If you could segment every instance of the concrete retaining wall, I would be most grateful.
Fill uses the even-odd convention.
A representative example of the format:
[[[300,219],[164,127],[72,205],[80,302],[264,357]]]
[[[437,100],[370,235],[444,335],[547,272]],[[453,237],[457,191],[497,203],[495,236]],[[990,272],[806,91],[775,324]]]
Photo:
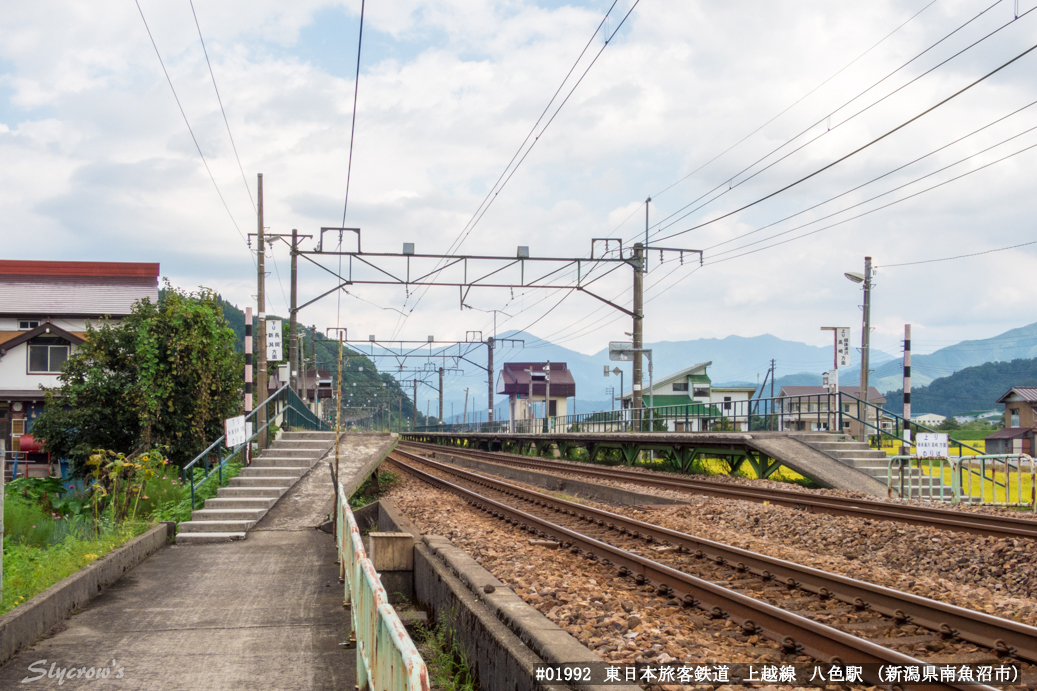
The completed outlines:
[[[0,665],[4,664],[20,650],[30,645],[76,610],[81,609],[104,589],[117,581],[127,572],[166,545],[175,533],[175,522],[165,522],[113,550],[103,557],[66,578],[11,611],[0,617]]]
[[[447,452],[432,452],[430,457],[474,470],[533,485],[546,489],[617,506],[625,506],[682,504],[687,503],[675,499],[645,494],[594,483],[586,482],[539,472],[452,455]],[[562,466],[559,472],[574,472],[578,470]]]
[[[535,666],[543,662],[596,663],[603,660],[536,610],[445,537],[431,535],[422,537],[413,523],[398,511],[391,500],[382,499],[379,503],[378,530],[408,532],[415,536],[414,582],[416,601],[428,610],[432,620],[445,621],[472,665],[482,688],[506,691],[531,691],[545,688],[535,682]],[[609,685],[609,691],[636,691],[639,686]],[[493,593],[486,593],[485,586],[493,586]],[[598,686],[576,686],[582,688],[604,689]]]

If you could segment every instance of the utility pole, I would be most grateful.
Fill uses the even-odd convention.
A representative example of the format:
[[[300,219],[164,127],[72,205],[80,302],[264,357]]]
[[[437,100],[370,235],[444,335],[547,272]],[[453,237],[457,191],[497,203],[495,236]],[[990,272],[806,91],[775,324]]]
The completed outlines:
[[[494,383],[493,379],[494,369],[494,364],[493,360],[495,341],[494,337],[487,338],[488,356],[488,364],[487,368],[488,378],[488,422],[492,423],[494,419]]]
[[[438,370],[439,378],[439,411],[438,415],[439,417],[438,424],[444,424],[443,395],[443,382],[444,368],[440,367]]]
[[[908,455],[911,441],[911,431],[910,427],[911,411],[911,325],[906,323],[905,327],[904,348],[903,371],[903,405],[904,431],[904,438],[908,446],[901,450],[902,455]]]
[[[298,378],[299,372],[297,367],[298,353],[299,349],[297,339],[298,335],[297,320],[297,257],[298,233],[297,229],[292,229],[291,258],[290,312],[289,329],[289,381],[291,390],[298,392]]]
[[[412,401],[413,405],[413,422],[412,431],[416,431],[417,427],[417,417],[418,413],[417,398],[418,380],[416,376],[413,380],[413,397]]]
[[[548,360],[545,365],[545,405],[544,428],[544,433],[549,432],[550,408],[550,361]]]
[[[863,419],[865,423],[862,427],[862,440],[867,441],[868,433],[867,426],[868,410],[869,370],[870,320],[870,298],[872,279],[872,257],[865,257],[864,289],[862,344],[861,373],[860,384],[860,399],[866,403],[863,407]]]
[[[313,397],[312,401],[315,414],[318,400],[317,387],[317,378],[316,343],[316,328],[314,324],[311,329],[311,358],[314,371],[313,382]]]
[[[465,389],[466,393],[465,404],[463,412],[463,420],[462,425],[466,425],[467,421],[467,410],[469,390],[468,388]]]
[[[258,279],[258,315],[257,353],[258,357],[257,370],[257,395],[261,402],[267,398],[268,394],[267,359],[265,325],[266,321],[265,306],[265,248],[264,225],[263,186],[263,174],[258,174],[257,236],[258,248]],[[264,428],[267,422],[267,413],[265,404],[257,411],[257,430],[262,429],[257,438],[258,446],[261,452],[265,448],[267,435]]]
[[[640,430],[641,409],[643,404],[642,399],[642,384],[643,374],[642,369],[643,325],[644,310],[643,303],[644,253],[644,245],[637,242],[634,246],[633,311],[633,330],[632,334],[634,354],[632,380],[632,414],[637,422],[637,429]]]

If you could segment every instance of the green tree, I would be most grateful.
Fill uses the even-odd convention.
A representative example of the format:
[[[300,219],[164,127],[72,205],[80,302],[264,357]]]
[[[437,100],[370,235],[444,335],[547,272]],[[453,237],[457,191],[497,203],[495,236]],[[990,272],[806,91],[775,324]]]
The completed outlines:
[[[147,299],[135,304],[132,314],[119,323],[103,321],[98,329],[89,328],[86,342],[67,360],[60,377],[61,386],[48,392],[45,409],[32,428],[51,453],[69,459],[80,469],[96,448],[128,452],[141,445],[166,448],[173,463],[186,463],[222,433],[222,420],[240,412],[243,358],[234,351],[235,335],[226,323],[217,294],[205,288],[190,294],[167,284],[156,304]]]
[[[962,428],[961,424],[954,417],[948,417],[940,423],[937,429],[941,431],[951,431],[958,430]]]

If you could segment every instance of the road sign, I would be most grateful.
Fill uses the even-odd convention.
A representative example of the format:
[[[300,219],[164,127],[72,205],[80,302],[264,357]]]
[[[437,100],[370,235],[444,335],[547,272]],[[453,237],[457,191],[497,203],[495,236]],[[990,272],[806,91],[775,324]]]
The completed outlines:
[[[268,362],[275,362],[283,359],[282,340],[282,333],[281,320],[266,320],[266,335],[267,357]]]
[[[244,444],[247,438],[246,433],[245,415],[225,419],[225,447],[232,448]]]
[[[850,352],[851,348],[850,341],[851,336],[849,327],[838,327],[836,330],[836,368],[842,367],[846,367],[850,365]]]
[[[948,434],[944,433],[920,433],[917,435],[916,448],[916,456],[919,458],[947,458],[949,454],[949,445]]]
[[[609,342],[609,358],[613,361],[633,361],[635,350],[632,342]]]

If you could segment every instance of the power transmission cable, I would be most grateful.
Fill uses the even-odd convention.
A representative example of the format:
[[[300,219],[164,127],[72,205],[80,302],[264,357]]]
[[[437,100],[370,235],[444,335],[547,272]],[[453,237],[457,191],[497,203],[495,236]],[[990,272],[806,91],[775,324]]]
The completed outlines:
[[[739,251],[746,248],[784,236],[795,231],[837,216],[850,210],[864,205],[945,171],[964,162],[988,152],[1004,144],[1036,130],[1037,125],[995,144],[966,156],[954,162],[862,201],[829,214],[781,232],[769,236],[763,239],[748,243],[732,249],[712,254],[711,258]],[[717,247],[739,238],[754,234],[764,228],[760,228],[714,246]],[[779,223],[792,217],[791,216],[774,223]]]
[[[732,150],[759,132],[841,74],[895,34],[934,4],[937,0],[933,0],[866,50],[777,114],[748,134],[686,175],[657,193],[650,195],[653,199],[663,194],[694,175]],[[956,32],[1002,1],[998,0],[996,2],[964,25],[954,30]],[[928,51],[940,43],[938,42],[925,50]],[[955,32],[942,38],[941,42]],[[916,56],[913,60],[921,56],[924,52]],[[861,97],[866,91],[855,97]],[[878,82],[868,89],[877,86]]]
[[[933,259],[902,263],[882,265],[881,268],[890,268],[934,263],[984,255],[1018,248],[1037,244],[1037,240],[1027,242],[1005,247],[965,254]]]
[[[215,179],[191,126],[177,94],[151,31],[138,0],[134,0],[149,37],[180,112],[195,145],[197,151],[222,203],[236,230],[244,242],[248,245],[248,241],[238,225]]]
[[[734,237],[704,248],[704,252],[754,234],[785,221],[808,212],[851,193],[908,167],[991,127],[1037,104],[1036,100],[1016,110],[946,144],[870,180],[835,196],[807,208],[749,232]],[[1028,130],[1015,136],[1020,136],[1032,130]],[[1010,140],[1003,140],[1002,144]]]
[[[359,28],[358,45],[354,86],[354,97],[351,124],[350,140],[347,169],[347,176],[342,221],[340,226],[344,228],[348,209],[348,200],[354,142],[359,80],[363,24],[365,5],[365,0],[361,0],[361,11],[359,21]],[[341,290],[336,290],[337,301],[336,310],[336,331],[341,336]],[[337,275],[341,277],[342,269],[342,257],[341,252],[343,231],[340,230],[338,244],[338,268]]]
[[[928,75],[940,67],[996,34],[1003,29],[1013,24],[1015,20],[1004,24],[879,99],[780,157],[736,184],[730,184],[733,180],[776,153],[822,123],[833,114],[838,112],[907,66],[991,9],[1002,0],[999,0],[992,5],[873,84],[837,108],[824,118],[814,123],[724,181],[686,205],[654,224],[656,229],[655,235],[723,196],[843,125]],[[667,224],[662,225],[681,212],[722,188],[726,183],[727,189]]]
[[[460,248],[504,188],[557,116],[594,65],[605,49],[629,17],[641,0],[636,0],[613,31],[608,36],[602,46],[539,132],[530,143],[530,139],[534,134],[586,52],[590,45],[598,34],[618,0],[614,1],[597,27],[544,110],[500,176],[468,222],[448,248],[445,254],[450,254]],[[417,298],[410,311],[412,314],[427,292],[427,287]],[[394,336],[401,325],[398,323]],[[515,160],[525,148],[520,158]]]
[[[193,4],[193,0],[189,0],[192,13],[208,68],[221,111],[236,160],[248,195],[254,209],[258,214],[258,210],[252,196],[251,189],[246,178],[231,131],[228,120],[207,51],[197,15]]]
[[[672,238],[712,224],[746,210],[778,195],[810,179],[867,149],[949,102],[1024,57],[1037,48],[1036,43],[1014,57],[923,111],[885,133],[830,163],[787,185],[756,200],[710,220],[696,225],[690,228],[657,239],[660,241]]]
[[[973,174],[1037,147],[1037,143],[1029,146],[954,177],[902,198],[823,227],[764,247],[747,251],[743,253],[720,259],[705,262],[706,266],[712,265],[752,254],[804,238],[868,215],[913,198]]]

